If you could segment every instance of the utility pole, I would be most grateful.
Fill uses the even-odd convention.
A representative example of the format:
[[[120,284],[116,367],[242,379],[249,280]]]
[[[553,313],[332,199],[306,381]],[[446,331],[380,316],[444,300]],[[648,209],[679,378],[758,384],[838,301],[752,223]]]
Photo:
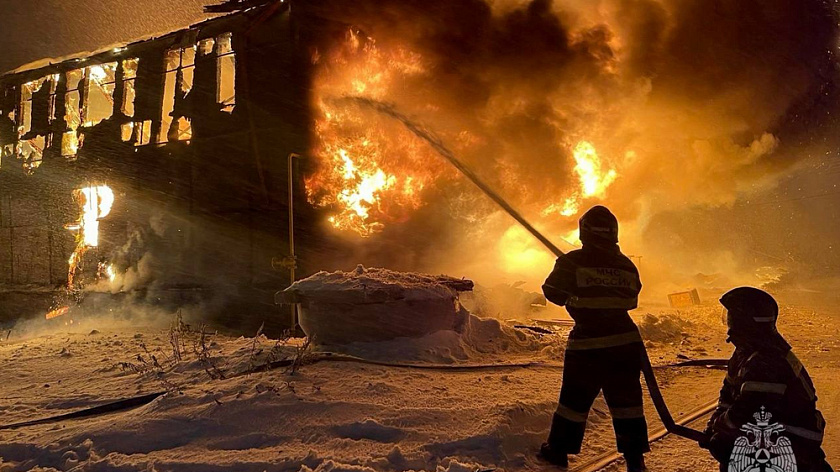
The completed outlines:
[[[296,274],[297,258],[295,253],[294,232],[294,159],[302,157],[300,154],[294,152],[289,154],[287,158],[288,190],[288,226],[289,254],[281,258],[272,258],[271,264],[274,269],[279,269],[284,268],[289,270],[290,285],[294,283],[296,279]],[[290,307],[290,313],[289,326],[292,333],[296,331],[298,325],[297,304],[291,302]],[[280,292],[275,293],[275,303],[279,303],[277,298]]]

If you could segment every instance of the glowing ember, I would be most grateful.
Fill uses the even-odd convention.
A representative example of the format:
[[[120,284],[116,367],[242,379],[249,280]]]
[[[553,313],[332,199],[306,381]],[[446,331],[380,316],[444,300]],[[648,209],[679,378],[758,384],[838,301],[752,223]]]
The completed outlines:
[[[69,307],[67,306],[62,306],[47,313],[46,315],[46,319],[50,319],[55,318],[61,316],[65,314],[69,311]]]
[[[319,169],[305,180],[306,192],[310,203],[331,209],[329,222],[337,229],[354,231],[365,238],[383,229],[387,222],[405,220],[408,211],[422,207],[421,192],[440,175],[442,167],[440,160],[430,155],[431,151],[396,124],[377,122],[360,110],[331,104],[330,98],[361,94],[374,98],[389,96],[390,89],[398,80],[424,71],[420,56],[401,48],[386,52],[378,48],[373,40],[350,31],[344,44],[327,57],[315,56],[320,67],[316,80],[316,104],[321,114],[315,125],[318,141],[316,150],[320,163]]]

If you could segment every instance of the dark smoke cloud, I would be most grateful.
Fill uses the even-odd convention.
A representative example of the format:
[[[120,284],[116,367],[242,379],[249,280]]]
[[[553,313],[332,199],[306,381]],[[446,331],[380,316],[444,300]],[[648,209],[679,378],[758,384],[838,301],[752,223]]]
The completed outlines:
[[[424,72],[401,75],[381,97],[436,129],[470,165],[555,237],[575,227],[576,218],[542,213],[547,205],[564,201],[578,186],[571,151],[581,139],[593,142],[602,159],[620,174],[603,199],[584,200],[581,211],[600,200],[613,208],[624,222],[624,244],[633,250],[655,252],[643,239],[649,223],[666,221],[655,216],[668,211],[729,206],[739,198],[772,189],[779,177],[795,167],[819,139],[811,137],[835,103],[837,17],[829,2],[811,0],[716,0],[492,1],[391,1],[309,3],[313,13],[357,26],[385,52],[401,46],[419,54],[424,60]],[[468,185],[447,175],[446,184],[430,193],[431,207],[404,225],[412,229],[388,229],[368,243],[364,255],[369,258],[391,236],[422,231],[437,211],[436,231],[430,237],[403,239],[412,260],[424,261],[425,268],[500,268],[502,256],[489,257],[490,240],[522,245],[525,252],[540,249],[525,236],[511,235],[510,220],[490,213],[492,206],[467,204],[470,210],[453,218],[442,211],[481,200]],[[713,244],[688,249],[711,252]],[[736,270],[736,264],[720,263],[720,268]]]

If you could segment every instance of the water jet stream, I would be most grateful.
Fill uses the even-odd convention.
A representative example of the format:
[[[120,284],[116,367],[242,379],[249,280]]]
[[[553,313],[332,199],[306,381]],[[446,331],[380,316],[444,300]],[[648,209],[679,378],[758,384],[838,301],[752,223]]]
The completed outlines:
[[[565,254],[535,228],[517,211],[455,156],[434,133],[415,122],[405,115],[399,112],[393,105],[366,97],[354,96],[346,96],[332,99],[336,103],[347,103],[371,109],[379,113],[390,117],[400,122],[411,132],[428,143],[439,154],[446,159],[527,230],[547,248],[558,257]],[[675,422],[665,402],[659,387],[646,349],[642,346],[641,367],[649,393],[659,416],[668,432],[697,441],[705,440],[705,434],[701,432]]]

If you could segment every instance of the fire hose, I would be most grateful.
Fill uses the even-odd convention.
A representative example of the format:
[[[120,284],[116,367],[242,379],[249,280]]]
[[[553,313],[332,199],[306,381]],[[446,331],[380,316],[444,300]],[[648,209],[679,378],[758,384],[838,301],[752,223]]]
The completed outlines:
[[[350,362],[378,366],[410,369],[465,372],[507,369],[534,368],[562,369],[562,364],[535,362],[480,364],[426,364],[379,361],[338,353],[324,352],[308,359],[305,364],[309,365],[320,362]],[[145,405],[168,392],[160,391],[154,393],[108,401],[99,405],[49,417],[8,424],[0,425],[0,431],[61,422],[115,413]],[[225,380],[261,372],[268,372],[274,369],[291,366],[297,359],[281,359],[252,367],[225,377]],[[711,367],[725,365],[726,359],[691,359],[664,365],[658,367],[676,367],[699,366]],[[708,412],[708,405],[686,415],[680,422],[684,424],[697,418]],[[651,442],[659,439],[665,434],[660,430],[651,435]],[[605,456],[597,459],[606,461]]]
[[[562,251],[532,225],[504,199],[458,159],[443,143],[439,138],[395,109],[392,105],[364,97],[344,97],[337,101],[348,101],[371,109],[400,121],[408,130],[431,145],[434,150],[448,161],[492,200],[496,203],[538,240],[557,257],[565,255]],[[675,422],[664,400],[658,384],[646,349],[642,345],[641,352],[641,369],[653,403],[662,422],[668,432],[699,442],[707,438],[704,433]],[[713,408],[706,408],[706,412],[711,411]]]

